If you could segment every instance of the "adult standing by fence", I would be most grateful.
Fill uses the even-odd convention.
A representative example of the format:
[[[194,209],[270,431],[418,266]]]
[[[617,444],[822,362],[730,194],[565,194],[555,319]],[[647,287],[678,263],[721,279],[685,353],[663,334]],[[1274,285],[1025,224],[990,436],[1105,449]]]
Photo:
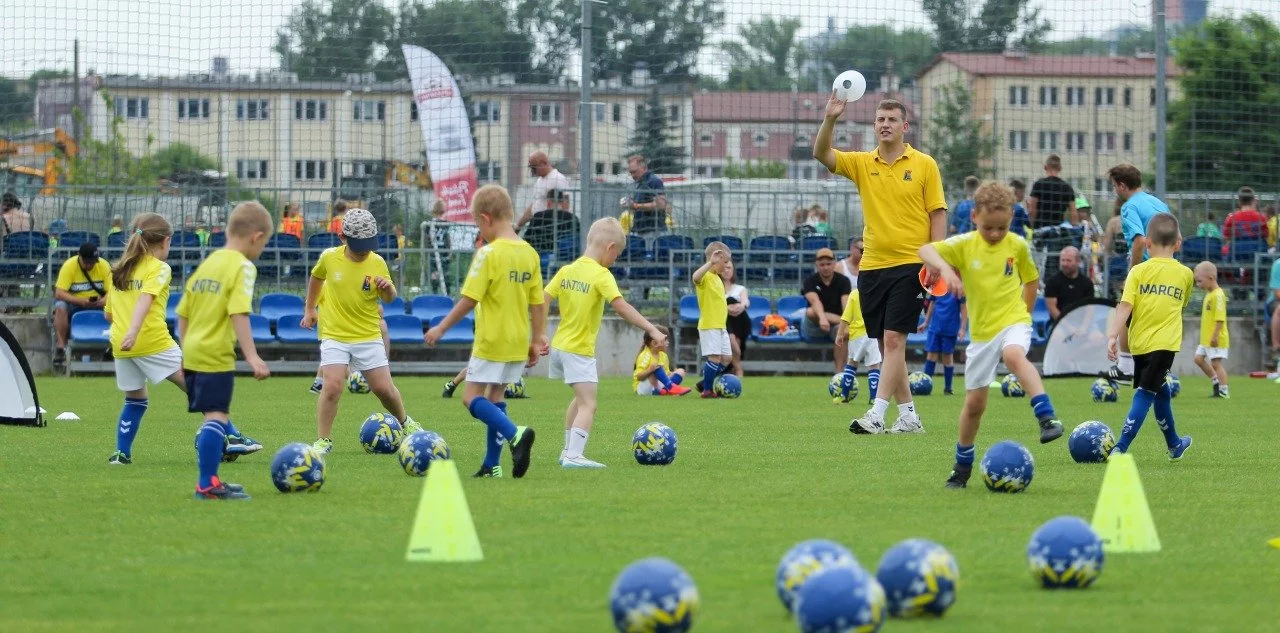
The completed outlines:
[[[904,136],[909,127],[905,105],[893,100],[882,100],[876,108],[874,126],[879,143],[871,152],[843,152],[832,149],[833,127],[845,111],[846,103],[832,95],[827,105],[823,122],[815,138],[813,156],[830,171],[854,181],[863,202],[865,248],[858,283],[867,336],[881,341],[884,359],[878,395],[870,411],[851,423],[850,430],[856,433],[878,433],[884,430],[883,418],[892,395],[899,404],[899,414],[891,432],[920,432],[924,430],[911,398],[906,371],[906,336],[917,329],[924,298],[918,277],[922,264],[917,251],[926,243],[947,237],[947,210],[939,168],[933,158],[904,143]]]
[[[1075,218],[1075,192],[1071,185],[1059,177],[1062,168],[1061,159],[1057,154],[1049,154],[1043,167],[1046,176],[1034,182],[1027,200],[1026,208],[1034,229],[1056,226]]]
[[[541,151],[534,151],[529,155],[527,165],[532,175],[536,176],[532,201],[525,209],[515,225],[517,232],[537,214],[555,210],[556,206],[547,194],[552,191],[564,192],[570,188],[570,184],[566,176],[552,165],[547,155]]]
[[[645,240],[646,248],[651,250],[656,237],[666,230],[666,207],[665,187],[663,181],[650,170],[646,158],[642,155],[637,154],[628,157],[628,172],[636,183],[637,187],[629,206],[632,219],[631,231],[639,235]]]

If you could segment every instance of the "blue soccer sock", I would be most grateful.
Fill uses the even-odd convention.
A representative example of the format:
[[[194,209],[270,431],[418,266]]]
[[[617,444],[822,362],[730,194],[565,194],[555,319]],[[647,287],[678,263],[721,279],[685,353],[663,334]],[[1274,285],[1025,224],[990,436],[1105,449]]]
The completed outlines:
[[[238,429],[230,419],[228,419],[224,426],[228,435],[235,436],[239,437],[241,435]]]
[[[682,374],[674,374],[669,377],[669,379],[673,385],[678,385],[682,384],[683,376]]]
[[[936,361],[932,360],[926,360],[923,368],[923,372],[931,377],[935,375],[936,365]]]
[[[846,364],[841,375],[840,386],[840,394],[842,399],[847,399],[856,376],[856,366],[851,364]]]
[[[715,379],[719,374],[722,368],[721,364],[705,361],[703,368],[703,376],[702,387],[703,391],[709,391],[713,388]]]
[[[122,452],[127,456],[131,456],[131,448],[141,423],[143,417],[148,407],[148,399],[135,399],[126,397],[120,415],[117,430],[117,451]]]
[[[1156,395],[1154,401],[1154,412],[1156,421],[1164,436],[1168,447],[1173,448],[1177,446],[1180,440],[1175,428],[1174,418],[1171,403],[1172,396],[1167,383],[1162,385],[1160,390]]]
[[[492,427],[486,428],[486,451],[482,466],[488,468],[493,468],[500,464],[502,448],[502,444],[500,440],[503,437]],[[507,413],[507,402],[493,403],[504,415]]]
[[[1031,398],[1030,403],[1037,420],[1046,419],[1052,419],[1057,417],[1047,392]]]
[[[954,365],[946,365],[944,368],[944,387],[945,391],[952,391],[955,369]]]
[[[880,374],[880,369],[869,369],[867,377],[869,396],[872,401],[876,399],[878,391],[878,387]]]
[[[664,388],[669,390],[673,386],[673,382],[663,367],[659,366],[656,370],[654,374],[657,379],[664,387]]]
[[[975,460],[975,446],[971,444],[972,445],[965,446],[958,443],[956,445],[955,454],[956,464],[972,466]]]
[[[1145,389],[1139,388],[1135,390],[1130,410],[1120,437],[1116,443],[1114,452],[1127,453],[1130,445],[1135,438],[1155,400],[1156,394]]]
[[[469,411],[472,416],[510,441],[514,441],[516,434],[516,427],[500,407],[483,397],[474,398],[469,407]]]
[[[196,444],[199,472],[198,488],[206,489],[213,485],[213,478],[218,474],[218,468],[223,456],[225,441],[226,430],[222,423],[207,418],[197,434]]]

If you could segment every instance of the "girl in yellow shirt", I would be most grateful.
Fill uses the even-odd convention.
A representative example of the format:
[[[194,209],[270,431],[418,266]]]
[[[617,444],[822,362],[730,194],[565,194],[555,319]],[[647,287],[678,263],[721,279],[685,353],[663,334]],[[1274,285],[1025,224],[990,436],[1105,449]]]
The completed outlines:
[[[633,390],[639,395],[683,395],[690,392],[690,389],[681,385],[684,375],[684,369],[670,370],[670,362],[666,352],[668,345],[667,341],[658,342],[645,332],[642,345],[635,360],[633,375]],[[659,325],[655,328],[665,336],[669,336],[669,330],[664,326]]]

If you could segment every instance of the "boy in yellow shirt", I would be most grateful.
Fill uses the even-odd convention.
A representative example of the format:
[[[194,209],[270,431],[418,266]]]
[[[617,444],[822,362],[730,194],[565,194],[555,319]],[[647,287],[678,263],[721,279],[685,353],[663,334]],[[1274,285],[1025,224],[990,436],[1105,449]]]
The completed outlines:
[[[573,390],[574,396],[566,412],[565,445],[559,460],[563,468],[601,468],[605,466],[587,458],[583,454],[594,419],[597,403],[598,375],[595,356],[595,349],[605,303],[609,304],[627,322],[644,331],[649,340],[664,342],[667,337],[623,298],[609,267],[613,264],[626,244],[627,238],[617,218],[607,217],[595,221],[590,227],[583,256],[559,269],[545,288],[545,302],[548,309],[552,300],[558,300],[561,322],[551,343],[549,377],[563,379]]]
[[[995,379],[997,365],[1002,361],[1020,381],[1031,398],[1030,403],[1040,428],[1040,443],[1047,443],[1060,437],[1063,432],[1037,370],[1026,357],[1030,345],[1032,330],[1031,312],[1037,296],[1039,276],[1026,240],[1009,232],[1013,217],[1014,196],[1010,188],[989,180],[979,187],[974,198],[973,231],[923,246],[918,250],[925,266],[941,274],[953,294],[968,298],[971,342],[966,349],[965,376],[966,396],[959,421],[959,436],[955,451],[955,466],[945,485],[949,488],[965,488],[971,474],[975,453],[974,443],[987,402],[989,384]]]
[[[233,434],[229,413],[233,389],[237,342],[257,381],[270,376],[269,368],[257,353],[248,317],[252,309],[256,269],[252,261],[261,254],[273,230],[271,216],[257,201],[238,204],[228,218],[226,246],[210,254],[189,278],[178,308],[178,333],[183,346],[183,366],[188,396],[188,412],[203,414],[204,420],[196,439],[199,474],[195,499],[236,500],[249,498],[240,485],[220,481],[218,470],[227,436]]]
[[[311,272],[301,326],[310,328],[317,325],[317,303],[323,302],[324,318],[319,320],[320,349],[323,384],[317,403],[317,439],[313,446],[321,454],[329,453],[333,446],[331,435],[341,393],[350,369],[362,372],[370,388],[386,409],[401,425],[406,435],[423,429],[405,411],[402,397],[391,377],[388,354],[383,342],[380,300],[385,303],[395,300],[397,293],[385,261],[376,253],[378,228],[374,217],[366,209],[348,209],[343,218],[341,233],[343,245],[324,250]]]
[[[1191,436],[1177,436],[1171,403],[1172,395],[1166,382],[1166,377],[1181,346],[1183,332],[1182,311],[1189,303],[1194,279],[1192,271],[1171,257],[1181,246],[1178,218],[1165,212],[1151,217],[1146,227],[1150,258],[1131,269],[1109,333],[1108,356],[1114,362],[1118,355],[1118,337],[1127,323],[1129,348],[1134,360],[1134,394],[1131,408],[1113,452],[1127,453],[1142,425],[1149,410],[1154,407],[1156,421],[1164,435],[1170,460],[1179,461],[1193,442]]]
[[[501,186],[487,185],[477,190],[472,202],[472,214],[485,245],[476,251],[459,299],[447,316],[425,334],[426,345],[433,346],[454,324],[475,309],[475,337],[468,366],[463,401],[470,414],[488,427],[485,459],[475,477],[501,477],[501,441],[505,438],[509,444],[513,462],[512,473],[515,478],[523,478],[529,466],[535,434],[532,428],[515,425],[506,413],[505,385],[520,378],[525,367],[535,365],[539,356],[547,355],[546,318],[540,260],[537,252],[516,234],[513,227],[514,211],[509,194]]]
[[[1199,343],[1195,351],[1194,362],[1212,381],[1212,398],[1229,398],[1227,375],[1222,363],[1229,355],[1230,339],[1227,322],[1227,304],[1225,293],[1216,281],[1217,271],[1216,265],[1208,261],[1201,261],[1194,269],[1194,283],[1206,292],[1202,305],[1202,312]]]
[[[715,241],[707,245],[705,252],[706,262],[693,272],[692,279],[695,289],[700,315],[698,323],[700,352],[705,359],[702,373],[703,379],[697,384],[703,398],[717,398],[713,389],[715,380],[732,359],[732,345],[726,326],[728,315],[726,296],[722,278],[720,273],[730,259],[731,251],[723,242]]]
[[[869,404],[873,404],[877,393],[882,359],[877,340],[868,337],[861,311],[860,293],[855,287],[849,296],[836,337],[836,347],[847,341],[847,362],[841,375],[840,394],[833,399],[837,403],[847,402],[849,393],[856,383],[856,373],[859,363],[868,369]]]

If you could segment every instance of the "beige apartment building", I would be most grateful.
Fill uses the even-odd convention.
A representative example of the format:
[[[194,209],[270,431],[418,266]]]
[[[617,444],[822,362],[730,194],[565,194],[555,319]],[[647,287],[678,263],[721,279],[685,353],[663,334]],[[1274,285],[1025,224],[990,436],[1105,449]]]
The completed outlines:
[[[929,118],[942,98],[941,87],[959,81],[973,93],[973,117],[982,121],[998,140],[996,153],[989,165],[999,180],[1021,179],[1028,184],[1043,175],[1043,159],[1053,152],[1063,157],[1063,178],[1079,189],[1097,191],[1110,189],[1104,176],[1107,169],[1120,162],[1131,162],[1145,171],[1155,167],[1155,57],[1042,56],[1011,52],[1000,54],[942,53],[918,75],[922,102],[921,139],[926,152],[944,130],[933,129]],[[1169,99],[1177,99],[1176,81],[1168,81]],[[1177,76],[1178,69],[1170,62],[1168,68],[1169,77]]]

